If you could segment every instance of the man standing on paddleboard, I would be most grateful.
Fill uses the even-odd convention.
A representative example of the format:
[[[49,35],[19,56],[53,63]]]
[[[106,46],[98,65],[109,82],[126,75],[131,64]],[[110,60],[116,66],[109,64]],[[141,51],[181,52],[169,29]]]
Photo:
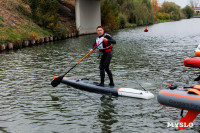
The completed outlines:
[[[90,53],[92,53],[94,48],[97,46],[98,50],[104,54],[101,56],[100,67],[99,65],[100,72],[101,82],[97,85],[100,86],[104,86],[105,70],[106,72],[107,73],[110,80],[110,84],[108,85],[113,86],[114,86],[114,83],[112,73],[110,69],[109,68],[110,63],[112,56],[112,44],[116,44],[116,41],[113,39],[112,38],[109,34],[105,33],[104,34],[104,30],[102,26],[98,26],[96,29],[98,36],[96,39],[94,44],[93,45],[92,50],[91,48]]]

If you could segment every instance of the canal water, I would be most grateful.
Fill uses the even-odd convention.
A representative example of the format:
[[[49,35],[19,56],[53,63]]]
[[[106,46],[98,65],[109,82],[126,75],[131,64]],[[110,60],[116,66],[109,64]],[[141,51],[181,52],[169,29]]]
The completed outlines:
[[[139,83],[147,90],[151,91],[156,97],[150,100],[146,100],[124,97],[119,97],[95,93],[84,91],[62,84],[55,88],[50,85],[53,76],[63,74],[88,53],[96,37],[96,34],[82,36],[62,41],[26,48],[14,51],[8,51],[0,53],[0,71],[1,75],[0,82],[0,132],[7,133],[101,133],[111,133],[154,132],[158,133],[169,132],[191,132],[189,133],[199,132],[200,128],[200,124],[199,115],[194,122],[194,126],[182,131],[177,130],[177,127],[168,127],[168,123],[175,123],[179,122],[181,110],[163,106],[158,103],[156,98],[158,91],[168,84],[172,84],[180,86],[192,86],[199,83],[193,80],[200,74],[200,70],[195,68],[188,68],[183,65],[183,58],[194,56],[194,50],[200,42],[200,29],[199,25],[200,19],[189,19],[173,22],[160,23],[148,26],[149,32],[143,32],[145,27],[130,28],[109,32],[117,42],[113,49],[113,56],[111,66],[116,86],[136,88],[143,90]],[[88,78],[92,80],[99,81],[99,74],[98,65],[99,67],[98,51],[95,51],[68,74],[69,77],[82,78]],[[105,81],[109,82],[107,76]]]

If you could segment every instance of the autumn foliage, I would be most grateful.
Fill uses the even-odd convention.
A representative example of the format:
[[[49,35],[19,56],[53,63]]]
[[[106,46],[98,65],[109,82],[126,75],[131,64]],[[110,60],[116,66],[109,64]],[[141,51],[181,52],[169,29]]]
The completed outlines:
[[[59,17],[58,12],[57,14],[58,8],[58,1],[56,0],[24,0],[30,7],[31,8],[32,16],[33,20],[39,25],[44,27],[48,29],[52,29],[57,26],[58,21]]]
[[[179,20],[183,17],[183,13],[181,9],[178,5],[173,2],[165,2],[161,4],[163,5],[159,5],[159,0],[101,0],[101,15],[102,25],[109,29],[115,29],[119,27],[124,27],[127,25],[133,25],[131,24],[140,25],[146,25],[153,24],[154,22],[174,20]]]
[[[102,0],[101,3],[101,15],[102,25],[103,25],[109,29],[115,29],[119,27],[123,27],[128,24],[145,25],[154,23],[153,22],[153,17],[151,0]]]
[[[154,17],[154,21],[163,20],[180,20],[181,18],[181,10],[180,6],[179,6],[173,2],[164,2],[159,8],[158,4],[158,0],[152,0],[152,4]]]
[[[152,0],[151,3],[152,1],[153,12],[158,12],[159,11],[158,0]]]

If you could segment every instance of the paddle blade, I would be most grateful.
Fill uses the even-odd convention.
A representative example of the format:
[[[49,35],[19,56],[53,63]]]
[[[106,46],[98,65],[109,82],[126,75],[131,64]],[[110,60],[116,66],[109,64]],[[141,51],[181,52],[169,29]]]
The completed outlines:
[[[64,76],[65,75],[61,76],[60,76],[54,79],[51,83],[52,86],[55,87],[60,84]]]
[[[178,127],[178,129],[182,130],[183,129],[187,128],[188,127],[190,123],[192,123],[197,116],[200,112],[198,111],[190,110],[189,109],[187,113],[182,119],[181,117],[180,123]]]

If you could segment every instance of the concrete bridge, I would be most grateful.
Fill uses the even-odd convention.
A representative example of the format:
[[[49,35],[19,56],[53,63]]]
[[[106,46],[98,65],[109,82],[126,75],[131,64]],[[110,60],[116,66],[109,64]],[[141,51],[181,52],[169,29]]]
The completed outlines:
[[[96,32],[96,27],[99,25],[101,25],[101,19],[100,4],[100,0],[75,0],[75,9],[76,23],[76,27],[79,33],[79,35],[94,33]]]

